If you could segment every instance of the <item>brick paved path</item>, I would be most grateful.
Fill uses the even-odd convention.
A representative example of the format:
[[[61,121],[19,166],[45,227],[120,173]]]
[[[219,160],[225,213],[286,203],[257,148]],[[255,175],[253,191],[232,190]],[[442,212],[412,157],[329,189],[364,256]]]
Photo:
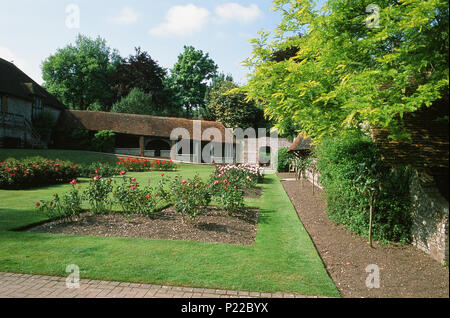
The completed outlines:
[[[66,287],[66,277],[57,277],[37,275],[20,274],[6,273],[0,272],[0,298],[306,298],[304,296],[286,293],[264,293],[254,292],[221,290],[198,288],[166,286],[146,284],[125,283],[84,279],[80,279],[80,284],[79,288],[70,289]]]

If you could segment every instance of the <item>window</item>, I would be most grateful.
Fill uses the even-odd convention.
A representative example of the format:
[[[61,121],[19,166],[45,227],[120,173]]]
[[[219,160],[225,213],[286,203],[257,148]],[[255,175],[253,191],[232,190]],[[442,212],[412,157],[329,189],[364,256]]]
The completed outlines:
[[[3,113],[7,113],[7,96],[3,95],[4,96],[0,96],[0,109]]]
[[[38,115],[42,112],[42,101],[39,97],[35,97],[32,107],[32,117],[36,117]]]

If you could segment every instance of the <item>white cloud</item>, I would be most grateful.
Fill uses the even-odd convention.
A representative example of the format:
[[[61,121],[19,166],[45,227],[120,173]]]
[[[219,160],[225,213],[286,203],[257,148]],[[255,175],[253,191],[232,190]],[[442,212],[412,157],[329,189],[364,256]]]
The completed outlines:
[[[181,36],[192,35],[197,32],[199,32],[208,21],[209,19],[210,13],[207,9],[195,6],[192,3],[185,6],[174,6],[170,8],[165,17],[165,21],[159,25],[149,30],[149,34],[156,36],[174,35]]]
[[[116,24],[132,24],[137,22],[139,18],[139,14],[136,10],[129,6],[126,6],[121,9],[120,14],[119,16],[112,18],[110,18],[110,21]]]
[[[243,6],[237,3],[230,2],[217,6],[215,10],[216,15],[219,17],[219,21],[223,22],[228,21],[237,21],[241,23],[248,23],[253,21],[257,19],[263,15],[262,11],[259,8],[256,4],[252,4],[248,7]]]

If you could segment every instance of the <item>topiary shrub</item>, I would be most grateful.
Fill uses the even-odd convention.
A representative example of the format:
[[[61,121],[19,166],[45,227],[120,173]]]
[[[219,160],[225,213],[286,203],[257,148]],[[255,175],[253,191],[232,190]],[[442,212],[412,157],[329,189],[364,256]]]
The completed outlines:
[[[328,217],[335,222],[343,225],[352,231],[363,236],[368,236],[369,214],[369,199],[358,190],[356,184],[364,181],[365,175],[361,175],[359,167],[364,166],[377,166],[381,188],[378,192],[374,206],[373,217],[373,238],[380,241],[393,241],[406,243],[411,241],[411,224],[409,190],[409,170],[405,168],[398,168],[394,169],[387,166],[382,162],[377,147],[370,138],[359,134],[344,137],[324,140],[318,145],[315,151],[317,158],[317,167],[320,174],[320,182],[324,189],[327,205]]]
[[[279,149],[277,154],[278,156],[278,164],[276,168],[277,170],[277,172],[287,172],[289,171],[289,167],[292,161],[295,157],[293,154],[287,152],[288,150],[288,148],[286,147],[284,148]]]

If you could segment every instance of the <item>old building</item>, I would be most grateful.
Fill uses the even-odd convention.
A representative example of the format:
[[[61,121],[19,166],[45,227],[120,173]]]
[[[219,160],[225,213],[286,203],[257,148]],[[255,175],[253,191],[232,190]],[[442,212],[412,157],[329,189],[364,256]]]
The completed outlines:
[[[45,143],[33,127],[33,118],[44,111],[53,114],[56,119],[65,108],[57,99],[34,81],[12,63],[0,58],[0,147],[8,148],[25,147],[31,147],[46,148]]]
[[[410,197],[412,206],[412,228],[413,244],[430,255],[441,263],[448,263],[449,243],[449,205],[448,201],[449,195],[449,135],[448,116],[449,108],[448,99],[442,99],[432,106],[405,116],[404,121],[405,130],[410,136],[409,140],[390,140],[388,130],[375,128],[371,129],[372,138],[376,143],[381,151],[382,159],[392,167],[401,166],[409,166],[412,170],[412,176],[409,186]]]

